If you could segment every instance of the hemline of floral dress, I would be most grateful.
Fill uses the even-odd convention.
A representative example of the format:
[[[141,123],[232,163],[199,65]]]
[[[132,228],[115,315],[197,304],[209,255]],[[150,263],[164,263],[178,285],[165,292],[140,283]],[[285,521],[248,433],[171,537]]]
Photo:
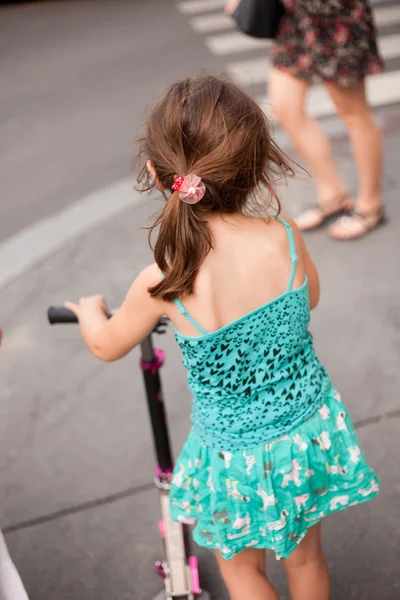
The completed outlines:
[[[343,86],[348,86],[358,83],[368,75],[383,72],[383,62],[379,54],[376,41],[376,32],[371,9],[367,0],[283,0],[285,14],[282,18],[278,33],[271,48],[271,55],[274,67],[289,72],[297,78],[311,82],[318,80],[334,81]]]
[[[176,463],[171,488],[171,513],[174,520],[194,526],[193,539],[201,546],[219,550],[224,558],[229,559],[245,548],[274,549],[277,558],[287,558],[302,540],[310,527],[327,515],[370,500],[379,493],[379,484],[375,473],[367,464],[361,450],[348,413],[338,393],[332,386],[321,406],[314,415],[288,433],[269,443],[250,448],[226,451],[213,448],[203,443],[193,428]]]

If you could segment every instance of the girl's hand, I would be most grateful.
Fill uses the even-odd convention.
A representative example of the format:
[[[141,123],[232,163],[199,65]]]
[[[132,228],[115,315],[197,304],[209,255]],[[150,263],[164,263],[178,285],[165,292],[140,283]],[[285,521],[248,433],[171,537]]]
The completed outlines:
[[[64,303],[64,306],[76,315],[79,321],[84,320],[87,318],[91,319],[91,316],[101,314],[108,318],[111,315],[105,299],[104,295],[93,295],[95,296],[81,297],[78,304],[68,301]]]
[[[103,295],[95,295],[97,296],[82,297],[77,304],[69,301],[65,302],[64,306],[75,314],[78,320],[83,338],[90,351],[97,356],[98,354],[99,341],[102,333],[109,322],[110,314],[106,301]]]
[[[102,295],[81,298],[78,303],[67,302],[63,305],[77,316],[83,338],[90,351],[97,357],[107,362],[117,360],[124,356],[150,333],[160,317],[166,313],[167,303],[151,297],[148,291],[149,287],[161,279],[158,265],[154,264],[142,271],[131,287],[122,305],[112,318],[105,299]]]

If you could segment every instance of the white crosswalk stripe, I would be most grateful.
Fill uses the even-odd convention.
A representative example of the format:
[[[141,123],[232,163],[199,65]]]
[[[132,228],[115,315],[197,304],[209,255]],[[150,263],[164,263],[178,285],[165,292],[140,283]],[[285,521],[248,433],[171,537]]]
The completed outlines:
[[[400,23],[400,6],[388,7],[383,7],[375,9],[374,14],[375,18],[375,22],[378,27],[381,27],[393,25]]]
[[[225,4],[225,0],[185,0],[187,1],[180,2],[176,4],[177,10],[184,14],[188,14],[188,15],[211,11],[215,10],[219,10],[223,9]]]
[[[234,31],[229,33],[207,37],[205,40],[207,46],[213,54],[221,56],[233,54],[261,48],[267,49],[271,44],[271,41],[263,39],[254,38],[244,35],[238,31]]]
[[[215,31],[219,31],[229,29],[234,29],[234,24],[233,20],[230,16],[220,13],[222,14],[214,14],[195,17],[190,20],[190,26],[196,31],[202,33],[210,33]]]
[[[266,84],[268,72],[272,65],[267,53],[272,41],[248,37],[238,31],[232,18],[223,13],[224,0],[176,0],[176,8],[182,13],[188,16],[191,28],[204,36],[204,42],[212,54],[227,60],[226,71],[234,81],[249,88],[252,92],[261,90],[261,86]],[[382,6],[383,3],[389,4],[391,0],[373,0],[373,9],[375,22],[379,30],[378,43],[381,55],[386,60],[392,61],[389,66],[396,65],[396,59],[400,65],[400,4],[395,0],[389,5]],[[400,102],[400,67],[367,79],[368,96],[374,108]],[[323,86],[318,84],[310,89],[308,96],[308,113],[321,120],[332,117],[336,113],[333,104]],[[267,95],[257,97],[268,113]]]
[[[400,34],[392,34],[394,35],[380,36],[378,39],[378,44],[380,51],[382,55],[385,60],[398,57],[400,56]]]
[[[268,56],[263,56],[252,59],[249,59],[228,64],[227,68],[227,72],[237,84],[250,87],[255,84],[266,82],[268,71],[271,67],[271,62]]]

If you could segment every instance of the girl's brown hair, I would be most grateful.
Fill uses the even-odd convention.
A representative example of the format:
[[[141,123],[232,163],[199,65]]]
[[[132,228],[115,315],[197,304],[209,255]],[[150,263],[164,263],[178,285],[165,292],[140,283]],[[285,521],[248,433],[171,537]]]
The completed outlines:
[[[149,110],[143,137],[139,141],[138,160],[151,160],[160,184],[167,189],[171,188],[177,175],[195,174],[201,178],[206,187],[206,193],[199,203],[192,205],[182,202],[177,191],[171,194],[150,229],[149,240],[154,229],[159,226],[159,235],[153,249],[156,263],[165,277],[149,289],[151,295],[167,301],[193,293],[196,274],[212,246],[212,236],[207,224],[207,216],[213,212],[228,214],[243,210],[251,198],[259,199],[263,190],[267,192],[268,203],[276,201],[278,214],[281,206],[275,188],[278,179],[295,174],[288,158],[270,137],[270,125],[264,113],[254,100],[238,87],[223,78],[209,75],[200,75],[170,85],[162,96]],[[144,164],[138,176],[141,191],[154,189],[155,183]]]

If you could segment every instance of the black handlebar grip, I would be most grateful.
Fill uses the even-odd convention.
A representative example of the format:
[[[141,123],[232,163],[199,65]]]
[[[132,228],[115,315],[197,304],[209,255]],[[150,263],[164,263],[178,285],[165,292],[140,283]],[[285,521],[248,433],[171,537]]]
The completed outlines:
[[[48,320],[51,325],[56,324],[75,324],[79,322],[75,314],[71,311],[62,306],[52,306],[48,308]],[[157,323],[153,329],[153,333],[164,334],[166,330],[168,323],[169,319],[163,316]],[[110,316],[111,316],[116,312],[112,309]]]
[[[62,306],[51,306],[48,310],[48,319],[50,324],[69,323],[78,323],[78,320],[75,314],[71,311]]]

